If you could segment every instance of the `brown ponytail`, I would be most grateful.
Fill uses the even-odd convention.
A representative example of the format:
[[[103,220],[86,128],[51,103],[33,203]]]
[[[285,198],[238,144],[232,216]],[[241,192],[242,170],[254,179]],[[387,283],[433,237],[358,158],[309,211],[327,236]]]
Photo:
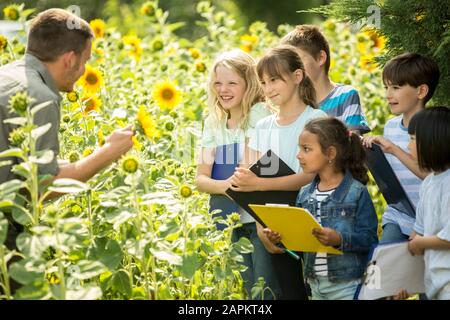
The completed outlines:
[[[336,168],[344,172],[348,170],[352,173],[353,178],[366,185],[369,180],[366,164],[366,154],[361,142],[360,138],[356,133],[349,131],[341,121],[335,118],[328,118],[314,119],[307,123],[304,129],[309,132],[318,136],[318,139],[323,153],[326,153],[329,147],[333,146],[336,148],[337,152],[335,163]]]
[[[311,79],[307,76],[305,72],[303,70],[304,77],[302,81],[299,86],[299,94],[304,103],[316,109],[317,108],[316,99],[316,92],[313,84]]]

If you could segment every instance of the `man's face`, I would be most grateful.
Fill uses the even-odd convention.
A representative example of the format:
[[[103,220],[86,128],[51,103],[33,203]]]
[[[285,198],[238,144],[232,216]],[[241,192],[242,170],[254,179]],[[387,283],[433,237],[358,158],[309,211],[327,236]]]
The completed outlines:
[[[88,40],[87,44],[84,50],[79,54],[73,54],[69,59],[69,67],[65,71],[65,76],[62,82],[63,82],[62,87],[58,89],[60,89],[60,91],[67,92],[73,91],[75,83],[77,82],[80,77],[84,74],[85,70],[85,65],[87,61],[91,58],[91,52],[92,44],[91,40]]]

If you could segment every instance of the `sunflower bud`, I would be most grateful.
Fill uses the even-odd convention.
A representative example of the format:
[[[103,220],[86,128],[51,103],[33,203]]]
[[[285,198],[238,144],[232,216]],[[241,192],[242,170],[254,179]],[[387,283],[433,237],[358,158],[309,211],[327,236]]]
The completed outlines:
[[[137,157],[132,155],[127,155],[129,156],[125,156],[122,161],[122,168],[125,172],[130,173],[135,173],[137,170],[139,166],[139,161]]]
[[[10,132],[9,139],[11,146],[18,147],[20,147],[26,137],[26,135],[23,129],[21,128],[17,128]]]
[[[20,115],[24,115],[26,111],[28,106],[31,102],[31,100],[29,96],[28,96],[26,92],[17,92],[15,95],[10,98],[9,103],[13,110]]]
[[[185,185],[183,185],[180,189],[180,194],[182,197],[187,198],[191,196],[192,194],[192,190],[189,186]]]

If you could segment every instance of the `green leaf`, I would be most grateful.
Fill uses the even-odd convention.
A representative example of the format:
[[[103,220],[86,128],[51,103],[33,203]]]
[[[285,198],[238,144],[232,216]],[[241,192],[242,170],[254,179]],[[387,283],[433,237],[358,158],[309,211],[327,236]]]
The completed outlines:
[[[52,125],[51,123],[48,123],[44,125],[34,129],[31,131],[31,135],[33,139],[37,140],[38,138],[42,136],[50,129]]]
[[[35,114],[41,110],[47,107],[53,103],[53,101],[46,101],[48,102],[44,102],[35,106],[31,109],[31,115],[34,117]]]
[[[100,288],[100,287],[95,286],[91,286],[89,287],[85,287],[75,290],[68,290],[66,293],[66,299],[69,300],[97,300],[101,298],[102,296],[102,292]]]
[[[5,207],[9,207],[13,205],[14,203],[14,201],[12,200],[0,200],[0,208]]]
[[[48,281],[42,280],[44,281],[35,282],[29,285],[21,287],[22,288],[18,289],[14,295],[14,298],[18,300],[47,300],[51,298],[51,293],[49,290],[49,286],[47,282]]]
[[[252,244],[248,238],[242,237],[241,237],[238,242],[234,243],[234,247],[239,253],[244,254],[252,253],[254,249],[253,245]]]
[[[35,260],[31,258],[27,258],[14,263],[10,265],[9,272],[11,277],[16,281],[24,285],[32,284],[35,281],[44,280],[45,261],[41,260]]]
[[[73,266],[71,275],[75,278],[81,280],[85,280],[93,278],[100,275],[102,273],[106,270],[105,266],[101,263],[97,261],[82,260],[77,263],[77,264]]]
[[[4,197],[8,194],[10,194],[15,193],[26,185],[25,182],[22,181],[17,179],[13,179],[13,180],[8,181],[1,184],[0,187],[0,197]]]
[[[85,191],[87,191],[89,188],[86,184],[76,180],[67,178],[62,178],[64,179],[58,179],[53,182],[52,186],[48,188],[51,192],[52,191],[60,193],[77,193]]]
[[[0,152],[0,158],[11,157],[17,157],[23,159],[24,159],[24,154],[22,150],[18,148],[11,148],[13,149],[9,149],[2,152]]]
[[[3,212],[0,212],[0,246],[3,245],[4,241],[6,240],[8,228],[8,221],[4,216]]]
[[[181,265],[182,263],[182,257],[172,252],[166,251],[160,251],[152,248],[151,250],[150,248],[151,253],[155,256],[156,259],[166,261],[174,265]]]
[[[32,235],[26,232],[22,232],[16,239],[16,243],[19,250],[26,256],[37,257],[41,257],[42,253],[48,248],[49,244],[47,244],[39,237],[35,235]]]
[[[97,238],[95,241],[94,246],[90,249],[87,257],[90,259],[99,261],[106,266],[109,270],[114,271],[120,264],[122,260],[123,256],[121,248],[117,241],[105,238]]]
[[[40,153],[39,151],[37,156],[30,156],[29,159],[31,162],[39,164],[46,164],[50,163],[53,159],[54,158],[54,154],[53,150],[45,150],[41,152]]]
[[[10,118],[3,121],[4,123],[16,125],[21,126],[25,125],[27,123],[27,119],[23,117],[13,117],[15,118]]]
[[[13,207],[11,211],[13,219],[17,222],[22,225],[27,225],[31,223],[32,223],[31,214],[28,210],[22,207],[21,208],[23,209],[21,209],[14,207]],[[26,213],[27,211],[28,213],[28,214]]]
[[[123,294],[128,298],[131,296],[132,292],[131,284],[130,283],[130,279],[127,272],[120,270],[114,274],[112,282],[112,288],[117,291]]]
[[[198,254],[194,253],[183,257],[182,262],[182,266],[181,264],[180,270],[183,276],[189,279],[193,277],[195,273],[201,266],[202,265],[201,260]]]

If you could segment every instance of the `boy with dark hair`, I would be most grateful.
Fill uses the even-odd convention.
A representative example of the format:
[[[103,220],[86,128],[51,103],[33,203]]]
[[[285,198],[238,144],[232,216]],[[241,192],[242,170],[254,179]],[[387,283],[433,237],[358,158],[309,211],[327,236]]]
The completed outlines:
[[[329,115],[337,118],[343,122],[349,129],[356,131],[362,134],[370,131],[364,114],[361,107],[358,91],[353,86],[335,83],[330,80],[328,74],[330,66],[330,52],[329,45],[326,39],[317,27],[312,25],[298,25],[294,30],[289,33],[282,39],[282,43],[291,45],[297,48],[297,50],[305,66],[306,73],[313,83],[316,90],[318,107]]]
[[[430,100],[438,84],[440,72],[437,64],[429,58],[415,53],[405,53],[394,58],[385,65],[382,76],[386,91],[386,95],[391,111],[398,116],[389,120],[385,125],[383,137],[377,136],[368,137],[364,138],[364,144],[370,148],[373,142],[379,144],[405,191],[415,207],[419,200],[419,190],[422,180],[430,173],[419,167],[417,162],[408,151],[408,146],[410,139],[408,132],[408,126],[412,117],[424,108],[426,103]],[[413,230],[415,218],[388,205],[382,219],[383,231],[380,243],[407,240]]]

